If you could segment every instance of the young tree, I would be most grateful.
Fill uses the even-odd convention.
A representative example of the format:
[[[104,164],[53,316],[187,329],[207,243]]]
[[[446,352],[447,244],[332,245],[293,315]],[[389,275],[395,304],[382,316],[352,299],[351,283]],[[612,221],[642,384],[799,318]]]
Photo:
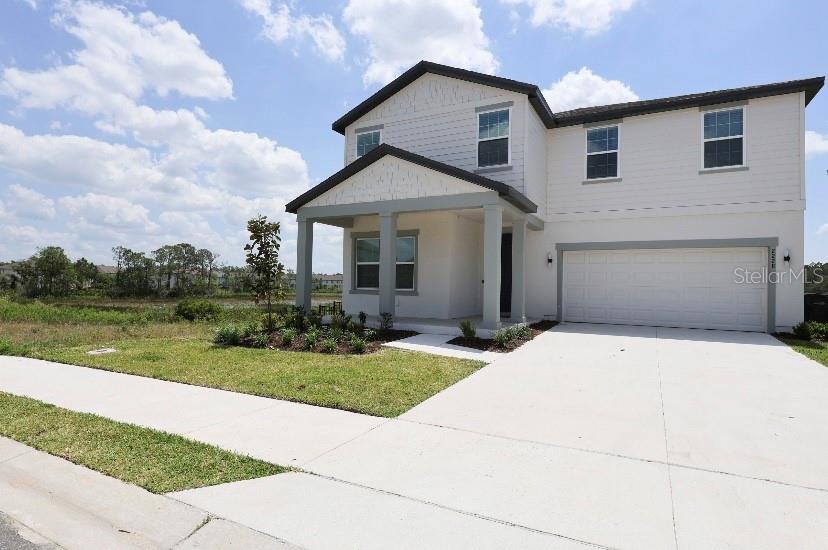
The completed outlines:
[[[264,300],[267,305],[267,330],[271,333],[274,329],[272,313],[272,302],[284,296],[283,280],[284,266],[279,262],[280,238],[280,222],[268,222],[267,216],[259,216],[248,221],[247,226],[250,242],[244,246],[246,253],[246,263],[250,266],[252,273],[252,284],[255,300],[257,304]]]
[[[61,247],[50,246],[39,250],[36,254],[25,261],[15,264],[15,270],[20,276],[26,294],[32,297],[51,296],[65,296],[69,294],[74,283],[75,277],[73,265]]]
[[[95,264],[82,257],[74,262],[74,268],[78,289],[86,289],[91,287],[98,281],[99,275],[99,270]]]

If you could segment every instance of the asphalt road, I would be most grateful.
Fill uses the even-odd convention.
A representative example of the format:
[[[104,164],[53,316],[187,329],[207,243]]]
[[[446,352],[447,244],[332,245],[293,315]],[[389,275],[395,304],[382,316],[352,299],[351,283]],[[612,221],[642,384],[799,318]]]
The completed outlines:
[[[5,550],[59,550],[59,547],[41,539],[42,542],[32,542],[41,538],[25,528],[1,512],[0,513],[0,549]],[[21,531],[27,535],[25,537],[21,535]]]

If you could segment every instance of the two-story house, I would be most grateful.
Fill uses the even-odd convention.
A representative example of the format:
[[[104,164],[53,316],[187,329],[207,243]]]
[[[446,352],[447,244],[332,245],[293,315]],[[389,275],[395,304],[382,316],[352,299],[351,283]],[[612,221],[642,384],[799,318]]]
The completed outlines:
[[[803,319],[803,281],[789,275],[803,269],[805,189],[804,172],[804,109],[825,82],[823,77],[553,113],[538,86],[422,61],[334,122],[333,129],[345,136],[345,167],[286,206],[298,219],[297,305],[310,306],[313,228],[316,222],[344,228],[343,307],[347,312],[390,313],[399,318],[457,319],[482,317],[482,327],[496,329],[502,321],[549,318],[566,321],[777,332]]]

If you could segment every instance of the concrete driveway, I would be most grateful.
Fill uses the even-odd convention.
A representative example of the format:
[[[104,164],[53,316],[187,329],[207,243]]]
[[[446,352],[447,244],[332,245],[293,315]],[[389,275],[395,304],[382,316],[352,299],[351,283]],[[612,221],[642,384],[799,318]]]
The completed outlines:
[[[320,476],[314,481],[282,476],[185,492],[177,497],[240,522],[245,515],[254,526],[306,547],[414,547],[426,540],[430,547],[451,547],[465,524],[470,533],[482,533],[485,525],[497,526],[497,536],[479,547],[533,546],[551,548],[583,548],[593,545],[610,548],[821,548],[828,537],[828,369],[799,355],[766,334],[572,324],[558,327],[395,419],[385,423],[305,464],[304,469]],[[336,502],[336,539],[319,529],[319,495],[327,503]],[[452,525],[453,538],[440,538],[440,526]],[[375,509],[385,528],[377,528],[367,508]],[[408,503],[404,512],[391,506],[392,498]],[[348,535],[348,526],[360,525],[359,533]],[[430,525],[429,538],[422,539],[423,527]]]

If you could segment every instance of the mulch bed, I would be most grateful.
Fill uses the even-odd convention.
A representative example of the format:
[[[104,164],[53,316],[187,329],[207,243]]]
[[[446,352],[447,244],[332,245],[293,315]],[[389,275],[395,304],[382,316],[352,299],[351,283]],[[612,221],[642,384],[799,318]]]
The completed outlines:
[[[298,335],[293,339],[289,345],[284,344],[280,332],[276,332],[271,335],[267,348],[275,350],[302,352],[307,351],[321,353],[328,353],[328,352],[322,349],[322,342],[328,334],[323,332],[315,345],[310,349],[305,346],[305,342],[304,335]],[[363,354],[372,353],[378,351],[384,343],[390,342],[416,335],[418,332],[402,330],[390,329],[388,330],[376,330],[373,339],[366,341],[366,345]],[[355,353],[347,341],[340,341],[334,351],[330,353],[334,355],[350,355]]]
[[[515,349],[558,324],[558,322],[553,320],[543,320],[529,325],[530,331],[530,337],[527,339],[520,339],[512,341],[506,348],[496,345],[493,339],[475,337],[471,338],[467,338],[462,336],[456,337],[446,342],[449,344],[485,351],[499,352],[503,353],[511,351]]]

